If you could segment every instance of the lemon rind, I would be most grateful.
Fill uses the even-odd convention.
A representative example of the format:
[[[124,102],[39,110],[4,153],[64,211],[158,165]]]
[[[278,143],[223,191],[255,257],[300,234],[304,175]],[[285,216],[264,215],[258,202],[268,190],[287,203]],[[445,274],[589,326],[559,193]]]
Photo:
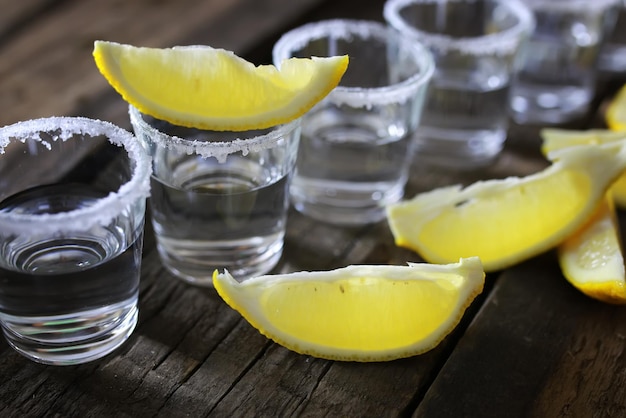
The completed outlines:
[[[93,54],[96,65],[101,73],[112,87],[121,95],[124,100],[135,107],[141,112],[176,125],[201,129],[219,131],[242,131],[256,129],[264,129],[290,122],[301,116],[326,96],[340,81],[347,68],[349,60],[347,56],[327,57],[321,58],[313,56],[310,60],[322,60],[328,63],[339,63],[338,67],[331,65],[318,66],[320,71],[316,80],[326,80],[327,82],[319,85],[319,89],[306,94],[294,95],[292,100],[284,102],[282,105],[269,110],[265,107],[261,108],[255,114],[236,115],[229,117],[221,115],[216,117],[209,114],[198,114],[185,109],[179,110],[169,107],[167,103],[160,103],[138,91],[130,83],[126,83],[118,62],[110,55],[111,49],[126,50],[142,50],[165,51],[166,49],[136,47],[107,41],[95,41]],[[171,49],[186,50],[193,50],[202,49],[223,51],[237,57],[229,51],[212,48],[208,46],[192,46],[190,47],[176,47]]]
[[[411,263],[407,266],[362,266],[356,265],[325,272],[298,272],[285,275],[261,276],[239,283],[226,271],[222,273],[215,272],[213,278],[214,287],[227,304],[237,311],[255,328],[269,339],[297,353],[330,360],[364,362],[386,361],[418,355],[433,349],[457,326],[470,304],[483,289],[485,276],[480,260],[475,257],[460,260],[456,264],[438,265],[419,263]],[[420,341],[410,345],[380,351],[374,350],[359,351],[359,350],[324,346],[310,341],[302,341],[298,343],[276,327],[263,322],[264,315],[261,307],[257,304],[245,307],[240,303],[245,297],[246,288],[255,288],[260,289],[286,281],[293,283],[304,280],[317,280],[330,277],[360,276],[364,274],[397,273],[402,270],[413,271],[415,277],[411,279],[404,277],[397,280],[428,280],[428,274],[446,274],[461,277],[463,282],[454,309],[455,315],[451,315],[443,320],[437,331]]]
[[[408,248],[418,253],[429,263],[448,263],[460,257],[480,256],[485,271],[490,272],[504,269],[555,247],[578,228],[591,215],[611,184],[626,169],[626,141],[618,141],[599,145],[583,145],[560,150],[553,163],[544,170],[525,177],[511,177],[504,179],[495,179],[477,182],[465,188],[458,186],[451,186],[420,194],[412,199],[403,201],[387,206],[386,210],[389,226],[395,239],[396,245]],[[579,170],[596,179],[600,185],[588,199],[576,218],[559,228],[557,232],[550,236],[536,238],[533,244],[495,258],[490,258],[475,252],[472,243],[477,239],[486,239],[482,237],[467,237],[467,245],[463,253],[446,254],[444,249],[434,249],[427,243],[421,242],[418,237],[420,230],[439,215],[439,211],[457,205],[479,201],[481,197],[497,196],[500,192],[523,186],[527,192],[534,182],[538,182],[563,170]],[[410,231],[405,231],[406,225],[410,225]],[[502,230],[510,230],[505,226],[501,226]]]

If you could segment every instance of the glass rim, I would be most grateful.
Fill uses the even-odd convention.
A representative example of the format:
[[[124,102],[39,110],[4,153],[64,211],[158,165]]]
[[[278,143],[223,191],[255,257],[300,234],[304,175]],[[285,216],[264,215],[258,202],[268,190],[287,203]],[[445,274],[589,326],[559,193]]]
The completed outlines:
[[[329,19],[302,25],[283,34],[274,45],[272,52],[274,65],[278,67],[283,60],[291,57],[290,51],[312,39],[319,39],[332,32],[337,38],[346,38],[351,36],[372,37],[395,37],[401,47],[406,50],[410,51],[421,71],[404,80],[387,86],[366,88],[362,87],[350,87],[338,85],[323,99],[338,104],[346,104],[356,107],[365,107],[377,104],[402,103],[415,96],[417,90],[428,83],[435,71],[434,59],[431,52],[420,42],[409,41],[391,30],[383,24],[375,21],[351,19]]]
[[[525,0],[525,2],[531,9],[536,10],[557,11],[566,12],[575,11],[580,12],[581,10],[586,11],[592,11],[601,12],[610,7],[615,6],[619,6],[623,2],[620,0],[542,0]]]
[[[145,121],[140,111],[132,105],[129,105],[129,114],[131,122],[133,126],[149,133],[150,141],[160,146],[189,154],[196,154],[204,158],[214,157],[220,162],[224,162],[227,156],[237,152],[241,152],[245,155],[249,152],[255,152],[274,147],[278,141],[292,132],[299,127],[301,118],[297,118],[287,123],[268,128],[270,131],[264,134],[249,138],[235,138],[229,141],[206,142],[197,140],[191,140],[177,136],[167,134],[155,128]],[[225,131],[237,134],[238,131]],[[211,131],[207,130],[207,132],[219,132],[217,131]]]
[[[511,27],[496,33],[490,33],[474,37],[453,37],[441,34],[420,30],[411,25],[401,16],[400,11],[405,7],[416,4],[431,4],[438,3],[438,0],[387,0],[384,5],[383,12],[384,18],[389,25],[399,31],[421,41],[430,48],[442,51],[448,51],[452,50],[476,56],[489,55],[504,55],[514,53],[523,37],[530,34],[535,26],[535,18],[531,10],[519,0],[491,0],[505,7],[517,18],[516,24]],[[464,0],[449,0],[454,3],[462,3]]]
[[[51,140],[64,142],[76,135],[82,135],[90,138],[105,136],[110,143],[125,149],[132,163],[130,179],[121,185],[118,189],[99,199],[92,205],[70,211],[51,214],[20,214],[0,212],[0,232],[5,233],[22,233],[26,231],[35,231],[42,234],[59,233],[88,229],[96,225],[106,225],[123,210],[138,200],[147,198],[150,193],[151,160],[146,151],[137,139],[129,132],[109,122],[81,117],[48,117],[17,122],[0,128],[0,154],[4,154],[6,147],[13,141],[24,142],[29,139],[41,142],[40,133],[60,131],[58,135],[51,135]]]

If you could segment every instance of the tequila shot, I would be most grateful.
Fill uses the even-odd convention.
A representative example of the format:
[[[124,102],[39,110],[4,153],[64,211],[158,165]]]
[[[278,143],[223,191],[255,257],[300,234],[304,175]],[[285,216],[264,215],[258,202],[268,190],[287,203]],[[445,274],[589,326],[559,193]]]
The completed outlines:
[[[594,95],[597,75],[597,64],[603,40],[610,32],[607,27],[612,25],[617,13],[617,0],[526,0],[525,3],[533,10],[536,20],[536,26],[524,51],[522,65],[513,82],[510,100],[511,117],[519,124],[560,124],[573,121],[586,115]]]
[[[327,56],[347,54],[350,58],[350,64],[339,85],[328,96],[302,117],[302,136],[294,179],[290,189],[291,200],[297,210],[317,220],[342,225],[360,225],[379,221],[385,217],[384,207],[399,200],[403,197],[414,148],[413,135],[418,127],[426,88],[434,70],[431,54],[417,43],[408,41],[378,22],[347,20],[329,20],[305,25],[284,34],[273,48],[274,65],[279,66],[283,60],[293,57]]]
[[[533,15],[527,7],[515,0],[487,0],[478,2],[467,0],[388,0],[384,7],[384,16],[387,23],[405,37],[424,44],[430,49],[434,57],[436,70],[429,87],[420,128],[417,134],[416,160],[420,163],[452,169],[471,169],[489,165],[497,158],[503,148],[507,136],[508,124],[508,97],[511,79],[516,68],[516,58],[521,46],[534,27]]]
[[[189,283],[202,286],[212,286],[212,274],[217,269],[226,269],[238,280],[267,273],[276,265],[282,254],[289,201],[288,190],[296,158],[300,135],[300,119],[268,129],[237,132],[219,132],[182,127],[148,116],[130,105],[130,119],[136,135],[148,149],[153,161],[150,207],[159,253],[164,266],[176,276]]]
[[[0,324],[10,345],[29,359],[46,364],[67,365],[82,363],[100,358],[121,345],[135,329],[138,312],[137,307],[146,198],[149,194],[150,162],[146,151],[130,133],[109,123],[83,118],[58,117],[27,121],[0,128]]]

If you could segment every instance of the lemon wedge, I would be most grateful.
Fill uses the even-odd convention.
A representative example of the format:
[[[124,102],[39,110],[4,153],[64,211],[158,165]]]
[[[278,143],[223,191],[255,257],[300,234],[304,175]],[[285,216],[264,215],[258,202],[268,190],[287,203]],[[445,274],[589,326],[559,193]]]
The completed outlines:
[[[447,263],[462,257],[479,256],[486,271],[495,271],[512,265],[555,247],[576,230],[590,217],[611,184],[626,169],[626,141],[605,144],[570,147],[551,153],[553,163],[543,171],[524,177],[515,177],[477,182],[464,189],[459,186],[446,187],[420,194],[410,200],[387,206],[387,218],[397,245],[417,251],[427,261],[433,263]]]
[[[570,130],[557,128],[544,128],[540,130],[540,135],[542,139],[542,152],[547,156],[550,152],[572,146],[578,145],[601,144],[618,141],[626,139],[626,132],[621,132],[604,129],[574,130]]]
[[[616,304],[626,304],[626,275],[622,250],[621,240],[612,200],[608,198],[603,200],[594,215],[572,236],[564,241],[558,248],[559,264],[566,279],[575,287],[586,295],[604,302]]]
[[[93,55],[98,69],[110,84],[124,99],[142,112],[177,125],[217,131],[237,131],[266,128],[291,121],[302,115],[323,98],[338,84],[347,68],[348,56],[300,58],[293,58],[283,61],[279,70],[273,65],[256,66],[229,51],[205,46],[186,46],[170,48],[146,48],[104,41],[95,41]]]
[[[239,283],[227,272],[213,274],[214,287],[222,298],[260,332],[280,344],[296,352],[326,359],[365,362],[390,360],[416,355],[432,349],[457,325],[468,306],[483,289],[485,275],[479,258],[468,258],[449,265],[411,264],[407,266],[387,266],[355,265],[331,271],[304,272],[256,277]]]
[[[605,121],[609,129],[616,131],[626,131],[626,84],[620,88],[620,89],[612,100],[610,101],[605,113]]]
[[[578,130],[569,130],[554,128],[545,128],[540,131],[540,135],[543,141],[542,146],[542,152],[547,156],[551,152],[571,146],[590,144],[602,144],[626,139],[626,132],[613,131],[604,129]],[[610,189],[610,193],[617,205],[622,208],[626,208],[626,171],[614,182]]]

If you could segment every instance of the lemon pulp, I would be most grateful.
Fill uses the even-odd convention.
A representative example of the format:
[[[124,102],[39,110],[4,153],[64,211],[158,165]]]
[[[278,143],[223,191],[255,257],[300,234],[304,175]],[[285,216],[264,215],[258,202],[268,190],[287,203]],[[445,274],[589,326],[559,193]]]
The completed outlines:
[[[302,272],[271,276],[262,276],[238,283],[226,272],[213,274],[214,286],[222,298],[232,307],[238,311],[260,332],[282,345],[294,351],[327,359],[361,361],[380,361],[416,355],[434,347],[457,325],[467,307],[482,290],[485,276],[479,258],[468,258],[449,265],[412,264],[405,266],[350,266],[336,270],[316,272]]]
[[[562,243],[558,249],[559,262],[563,273],[567,280],[584,294],[607,303],[626,304],[626,276],[621,241],[613,204],[609,197],[602,201],[595,214],[577,232]]]
[[[387,218],[397,244],[414,250],[430,263],[446,263],[461,257],[479,256],[486,271],[494,271],[510,266],[556,246],[585,222],[591,215],[610,185],[626,166],[626,145],[621,141],[602,145],[572,147],[564,149],[553,155],[556,161],[544,171],[522,178],[512,178],[478,182],[464,189],[459,186],[443,188],[421,194],[410,200],[390,205],[387,209]]]
[[[256,66],[229,51],[205,46],[191,46],[168,48],[148,48],[96,40],[93,53],[96,65],[111,86],[128,102],[145,114],[182,126],[221,131],[225,130],[236,131],[266,128],[291,121],[302,115],[323,98],[337,85],[347,68],[348,56],[300,58],[292,58],[282,63],[280,71],[273,65]]]
[[[621,141],[626,139],[626,132],[621,132],[602,129],[580,130],[569,130],[554,128],[547,128],[540,131],[540,135],[543,141],[542,147],[542,151],[547,157],[551,153],[567,147],[590,144],[602,144],[610,142]],[[618,207],[626,208],[626,173],[622,173],[614,182],[611,186],[610,193]]]

